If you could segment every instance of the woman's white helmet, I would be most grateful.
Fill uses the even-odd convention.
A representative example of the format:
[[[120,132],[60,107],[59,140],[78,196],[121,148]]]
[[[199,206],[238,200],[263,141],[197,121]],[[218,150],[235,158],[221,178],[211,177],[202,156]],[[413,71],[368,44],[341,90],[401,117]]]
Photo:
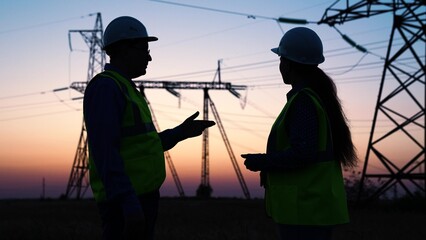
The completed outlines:
[[[322,63],[325,59],[323,55],[323,48],[321,40],[317,34],[312,30],[308,28],[304,27],[296,27],[286,32],[279,43],[279,47],[271,49],[271,51],[285,58],[298,63],[310,65],[314,65]]]
[[[158,39],[157,37],[149,36],[145,27],[140,21],[132,17],[126,16],[122,16],[115,19],[109,23],[104,32],[103,37],[103,50],[110,45],[119,41],[129,39],[145,39],[149,42],[150,41],[157,41]]]

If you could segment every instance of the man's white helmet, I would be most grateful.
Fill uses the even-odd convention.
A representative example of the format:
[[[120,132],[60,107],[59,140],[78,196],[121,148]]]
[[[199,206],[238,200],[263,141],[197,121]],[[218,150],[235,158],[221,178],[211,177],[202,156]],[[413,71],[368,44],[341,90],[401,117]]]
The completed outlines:
[[[150,41],[157,41],[158,39],[157,37],[149,36],[145,27],[140,21],[132,17],[127,16],[123,16],[115,19],[109,23],[105,30],[103,37],[103,50],[110,45],[117,42],[121,40],[132,39],[145,39],[149,42]]]
[[[323,48],[321,40],[317,34],[312,30],[308,28],[304,27],[296,27],[286,32],[279,43],[279,47],[271,49],[271,51],[285,58],[298,63],[310,65],[314,65],[322,63],[325,59],[323,55]]]

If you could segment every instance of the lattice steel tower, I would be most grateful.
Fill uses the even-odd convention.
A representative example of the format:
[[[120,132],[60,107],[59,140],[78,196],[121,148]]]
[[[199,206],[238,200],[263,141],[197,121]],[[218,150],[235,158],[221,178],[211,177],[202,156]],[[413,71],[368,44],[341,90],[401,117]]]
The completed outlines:
[[[67,187],[65,195],[66,198],[70,198],[74,195],[76,199],[82,198],[86,192],[89,186],[88,173],[88,153],[87,134],[84,122],[83,120],[81,132],[76,152]],[[89,59],[87,75],[87,83],[91,80],[93,76],[103,70],[106,59],[105,54],[102,50],[102,44],[103,28],[102,24],[101,13],[96,13],[96,20],[94,29],[90,30],[70,30],[68,35],[69,37],[69,43],[70,49],[72,52],[71,35],[74,33],[79,33],[83,38],[89,48]]]
[[[383,1],[368,0],[350,4],[350,1],[346,1],[346,9],[335,8],[334,4],[328,8],[319,24],[324,23],[331,26],[358,19],[365,18],[384,13],[393,13],[393,22],[376,104],[368,145],[361,177],[358,200],[370,200],[379,198],[391,189],[402,188],[406,194],[412,196],[418,193],[424,197],[426,187],[425,158],[426,154],[425,149],[426,134],[425,125],[425,98],[426,92],[425,77],[426,27],[426,4],[424,0],[408,1],[403,0]],[[378,186],[372,193],[363,192],[368,179],[378,180],[374,183]],[[374,162],[385,168],[385,172],[372,172],[369,163]],[[402,46],[394,42],[400,38],[403,42]]]

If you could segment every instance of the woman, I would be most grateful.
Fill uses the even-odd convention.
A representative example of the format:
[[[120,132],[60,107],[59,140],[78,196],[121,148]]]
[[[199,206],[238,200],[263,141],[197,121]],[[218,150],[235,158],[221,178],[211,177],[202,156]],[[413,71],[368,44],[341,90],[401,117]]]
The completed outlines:
[[[355,150],[346,118],[339,101],[334,83],[317,65],[324,62],[322,42],[316,33],[310,29],[302,27],[290,29],[282,38],[278,47],[271,50],[280,56],[280,70],[284,83],[291,85],[292,89],[287,94],[287,103],[273,125],[268,140],[266,154],[244,154],[246,168],[252,171],[261,171],[261,185],[265,187],[266,210],[277,225],[280,239],[331,239],[333,226],[346,223],[349,219],[341,167],[355,167],[357,160]]]

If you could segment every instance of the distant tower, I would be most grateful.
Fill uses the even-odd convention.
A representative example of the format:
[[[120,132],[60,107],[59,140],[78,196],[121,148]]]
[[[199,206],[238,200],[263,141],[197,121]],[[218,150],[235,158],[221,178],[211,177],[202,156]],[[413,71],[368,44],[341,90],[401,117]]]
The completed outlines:
[[[358,200],[370,200],[378,198],[396,186],[401,187],[407,195],[412,196],[418,193],[425,197],[426,182],[425,163],[426,120],[425,116],[426,74],[425,60],[426,44],[426,2],[422,0],[408,1],[404,0],[382,1],[372,1],[368,0],[350,4],[346,0],[346,9],[337,9],[333,5],[328,8],[319,24],[325,23],[331,26],[358,19],[365,18],[384,13],[393,13],[393,24],[390,37],[375,110],[372,125],[366,156],[362,173]],[[367,179],[376,179],[378,188],[372,193],[364,192],[364,186]],[[371,171],[370,165],[373,160],[386,170],[381,173]],[[400,38],[403,42],[401,47],[393,42]],[[399,156],[398,153],[404,153]]]
[[[76,152],[67,187],[65,195],[66,198],[72,198],[73,196],[77,199],[82,198],[86,192],[89,186],[88,173],[88,155],[87,134],[84,122],[83,120],[82,128]],[[102,24],[101,13],[96,13],[96,20],[94,29],[90,30],[69,30],[69,45],[72,52],[71,35],[73,33],[80,33],[89,48],[89,59],[87,75],[87,83],[92,79],[94,75],[102,71],[106,60],[105,54],[102,50],[102,44],[103,28]]]
[[[196,191],[196,195],[197,197],[206,198],[210,198],[213,190],[211,186],[210,187],[209,176],[209,130],[208,128],[203,131],[202,138],[202,155],[201,178],[201,182],[199,186]],[[202,89],[204,93],[203,102],[203,120],[208,120],[208,113],[209,99],[210,99],[207,88]]]
[[[238,179],[241,187],[246,198],[250,200],[250,194],[245,182],[244,178],[239,167],[230,143],[216,107],[214,103],[210,97],[208,92],[210,88],[204,86],[203,91],[204,92],[203,99],[203,120],[208,120],[208,110],[210,106],[225,145]],[[203,131],[202,138],[202,161],[201,182],[199,186],[196,191],[196,196],[200,198],[210,198],[213,190],[210,184],[209,177],[210,177],[209,170],[209,130],[208,128]],[[218,60],[218,67],[214,78],[218,77],[218,84],[213,80],[212,86],[218,86],[222,85],[221,76],[221,64],[222,60]],[[241,100],[240,94],[233,88],[238,87],[244,89],[247,87],[245,86],[238,86],[226,85],[228,90],[235,96]]]

